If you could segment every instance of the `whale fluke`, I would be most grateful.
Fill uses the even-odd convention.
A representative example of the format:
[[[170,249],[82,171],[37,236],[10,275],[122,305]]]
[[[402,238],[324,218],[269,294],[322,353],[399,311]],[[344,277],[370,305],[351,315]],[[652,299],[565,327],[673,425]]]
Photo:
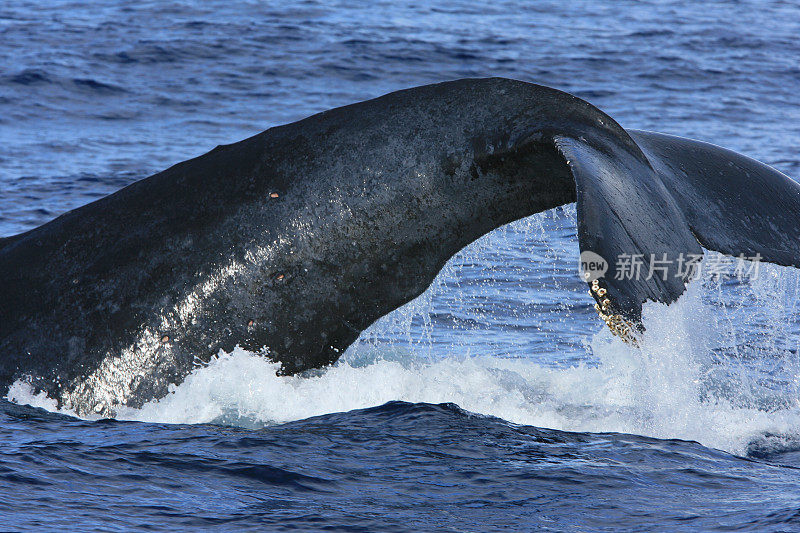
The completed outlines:
[[[584,140],[556,137],[556,142],[576,181],[578,232],[581,251],[592,251],[609,261],[609,271],[593,285],[592,292],[598,302],[598,311],[615,333],[630,341],[639,333],[642,304],[649,300],[670,304],[683,293],[693,271],[687,266],[690,257],[703,253],[700,245],[724,254],[754,258],[781,265],[800,267],[800,185],[771,167],[745,156],[708,143],[659,133],[629,130],[638,149],[632,150],[612,136],[605,145],[593,146]],[[619,266],[632,266],[618,259],[637,257],[641,263],[637,274],[620,272]]]
[[[631,135],[647,156],[658,175],[676,202],[696,238],[705,248],[734,256],[742,254],[748,257],[760,256],[762,260],[779,265],[800,267],[800,184],[773,168],[749,157],[709,143],[653,132],[630,130]]]
[[[136,406],[166,394],[169,387],[220,351],[242,346],[281,363],[284,374],[330,365],[374,321],[424,292],[451,255],[489,231],[519,218],[577,201],[579,247],[604,259],[609,265],[603,277],[588,280],[600,314],[617,335],[636,343],[643,333],[640,322],[643,301],[673,302],[684,291],[690,272],[681,269],[681,258],[702,252],[700,245],[732,255],[759,253],[765,261],[800,267],[800,186],[766,165],[709,144],[649,132],[627,131],[596,107],[561,91],[514,80],[493,78],[459,80],[409,89],[329,111],[267,131],[174,166],[18,236],[0,240],[0,386],[22,378],[75,412],[112,414],[118,405]],[[641,256],[641,276],[621,276],[619,257]]]
[[[621,146],[617,139],[609,139],[607,145],[595,146],[580,140],[557,137],[555,142],[564,156],[576,182],[579,245],[582,252],[593,252],[608,261],[609,271],[593,285],[592,293],[596,297],[599,314],[606,319],[613,331],[629,340],[637,331],[626,331],[620,320],[628,321],[627,328],[636,326],[641,316],[642,303],[648,300],[671,303],[684,292],[689,273],[676,272],[679,257],[702,252],[681,211],[641,151]],[[638,272],[619,272],[620,258],[636,258],[642,262]],[[654,259],[661,261],[660,265],[669,267],[667,271],[657,270]],[[615,323],[611,323],[611,317],[616,317]]]

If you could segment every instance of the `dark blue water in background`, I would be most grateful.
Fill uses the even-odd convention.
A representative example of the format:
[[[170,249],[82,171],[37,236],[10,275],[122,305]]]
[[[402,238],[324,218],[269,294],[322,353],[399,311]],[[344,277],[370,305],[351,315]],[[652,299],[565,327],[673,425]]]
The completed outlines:
[[[276,378],[272,366],[240,350],[192,377],[164,401],[120,417],[131,421],[86,421],[19,404],[52,405],[19,389],[0,402],[0,529],[286,529],[375,531],[606,530],[800,530],[800,385],[797,276],[785,269],[771,268],[742,296],[736,288],[706,280],[674,310],[650,309],[648,329],[658,342],[642,352],[619,345],[600,329],[576,272],[574,213],[569,208],[502,228],[452,260],[431,292],[370,330],[334,370],[307,378]],[[503,75],[556,87],[591,101],[626,127],[661,131],[711,141],[759,159],[796,178],[800,175],[800,6],[788,1],[498,2],[491,3],[299,2],[73,2],[56,0],[0,4],[0,237],[26,230],[179,161],[318,111],[415,85],[470,76]]]

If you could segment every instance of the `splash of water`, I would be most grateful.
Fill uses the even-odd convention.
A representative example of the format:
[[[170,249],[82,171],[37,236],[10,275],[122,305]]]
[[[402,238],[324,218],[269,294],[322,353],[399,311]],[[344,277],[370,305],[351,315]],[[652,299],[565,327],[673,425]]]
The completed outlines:
[[[465,301],[485,296],[487,302],[509,297],[508,307],[516,309],[523,305],[494,284],[474,283],[478,277],[463,271],[482,264],[519,265],[510,272],[491,272],[520,293],[514,297],[541,297],[545,283],[561,280],[561,287],[548,287],[552,297],[573,298],[589,308],[589,298],[579,299],[585,288],[575,277],[565,282],[564,272],[574,275],[577,251],[563,242],[573,242],[570,212],[530,219],[496,232],[467,249],[451,261],[427,293],[371,327],[334,367],[300,376],[276,377],[277,365],[240,348],[221,354],[208,365],[195,371],[166,397],[135,409],[125,408],[116,413],[119,419],[174,423],[214,423],[256,427],[383,404],[392,400],[439,403],[452,401],[468,411],[496,416],[514,423],[574,431],[635,433],[654,437],[687,439],[738,454],[745,454],[755,444],[773,449],[796,445],[800,437],[800,371],[797,311],[800,277],[795,270],[761,264],[761,276],[745,284],[707,276],[691,284],[679,301],[670,306],[647,303],[642,318],[648,333],[640,348],[634,348],[611,336],[589,312],[569,315],[570,311],[555,307],[547,311],[568,326],[567,333],[586,341],[563,346],[564,333],[547,329],[550,318],[534,305],[528,312],[539,321],[540,336],[551,343],[535,344],[530,353],[519,352],[520,339],[531,334],[527,331],[498,343],[492,337],[506,334],[478,311],[465,309]],[[16,382],[7,395],[10,400],[55,411],[55,402],[41,394],[35,396],[24,382]],[[543,258],[541,267],[535,261],[529,288],[519,289],[520,270],[531,263],[530,255]],[[439,320],[445,310],[471,324],[455,327]],[[554,246],[540,236],[564,233]],[[487,323],[487,341],[472,342]],[[504,313],[501,319],[512,322],[520,317]]]

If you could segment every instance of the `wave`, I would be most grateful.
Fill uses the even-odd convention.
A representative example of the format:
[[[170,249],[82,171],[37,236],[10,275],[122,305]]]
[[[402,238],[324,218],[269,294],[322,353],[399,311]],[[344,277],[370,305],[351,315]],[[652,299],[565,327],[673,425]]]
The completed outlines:
[[[562,308],[538,304],[529,310],[541,320],[524,328],[503,328],[466,302],[508,300],[500,319],[512,324],[526,319],[515,314],[525,301],[542,297],[549,302],[576,299],[584,286],[574,277],[573,207],[520,221],[484,237],[454,257],[425,294],[372,325],[334,367],[297,376],[276,376],[277,365],[256,354],[239,348],[221,353],[206,367],[198,368],[165,397],[136,409],[118,409],[117,419],[180,424],[210,423],[257,428],[326,414],[377,406],[393,401],[455,404],[468,411],[500,418],[512,423],[577,432],[620,432],[659,438],[679,438],[740,455],[764,456],[793,450],[800,438],[800,331],[797,309],[800,304],[800,275],[794,269],[761,264],[759,276],[747,283],[709,274],[690,284],[686,293],[672,306],[650,303],[644,305],[643,322],[648,331],[641,348],[631,347],[609,333],[598,320],[567,305]],[[7,393],[10,401],[56,411],[56,402],[18,380]],[[511,265],[510,272],[481,272],[484,264]],[[501,289],[489,283],[491,276],[500,280]],[[717,261],[719,254],[710,254],[703,262]],[[538,338],[535,343],[524,343],[531,336]],[[516,279],[526,279],[524,290]]]
[[[744,456],[769,434],[772,448],[780,449],[800,438],[800,407],[795,403],[770,411],[753,406],[753,397],[740,387],[740,398],[714,397],[711,386],[719,390],[735,383],[708,383],[708,372],[696,357],[708,350],[708,332],[698,321],[699,289],[691,290],[673,306],[647,305],[645,319],[649,337],[640,349],[629,346],[603,330],[594,335],[588,347],[598,359],[597,364],[584,363],[566,368],[555,368],[526,359],[492,356],[456,357],[435,360],[395,349],[373,351],[372,358],[346,356],[340,364],[314,375],[276,377],[277,365],[254,353],[237,348],[230,353],[221,352],[209,366],[198,369],[164,398],[147,404],[140,409],[126,408],[118,412],[117,419],[165,423],[209,423],[254,427],[299,420],[319,415],[375,406],[397,400],[415,403],[453,403],[468,411],[498,417],[513,423],[578,432],[618,432],[697,441],[704,445]],[[26,383],[16,382],[7,397],[14,402],[55,410],[55,401],[40,393],[34,396]]]

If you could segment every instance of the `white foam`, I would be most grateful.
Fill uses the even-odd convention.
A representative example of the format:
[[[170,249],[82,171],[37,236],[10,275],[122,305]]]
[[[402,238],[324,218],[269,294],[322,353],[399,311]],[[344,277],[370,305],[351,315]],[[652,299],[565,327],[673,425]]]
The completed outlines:
[[[165,397],[139,408],[118,411],[119,419],[174,423],[218,423],[258,426],[379,405],[392,400],[435,403],[452,402],[469,411],[496,416],[514,423],[574,431],[621,432],[664,438],[682,438],[743,455],[749,443],[767,435],[796,443],[800,432],[800,363],[798,357],[797,312],[800,276],[773,266],[744,292],[754,306],[737,309],[723,302],[720,286],[701,279],[693,284],[675,305],[645,304],[643,321],[648,331],[641,349],[627,346],[594,321],[589,324],[598,333],[590,335],[581,364],[565,368],[563,352],[532,354],[528,357],[470,356],[431,350],[430,331],[431,291],[372,328],[363,338],[381,337],[380,331],[394,331],[385,340],[355,344],[336,366],[314,376],[276,377],[277,366],[257,355],[238,348],[229,353],[222,353],[206,367],[197,370]],[[12,386],[8,399],[55,411],[55,402],[19,381]],[[408,342],[396,342],[398,330],[410,332],[413,315],[428,320],[419,340],[408,333]],[[450,350],[472,351],[465,332],[466,347],[453,345]]]
[[[45,392],[36,392],[30,384],[24,380],[18,380],[10,386],[6,396],[8,401],[22,405],[27,405],[52,412],[56,412],[78,417],[75,413],[66,409],[58,409],[58,402],[54,399],[49,398]]]
[[[800,409],[796,402],[779,410],[767,411],[704,395],[703,367],[695,357],[706,352],[709,333],[698,319],[699,288],[694,288],[673,306],[647,305],[644,320],[648,330],[647,340],[640,349],[629,347],[603,329],[593,337],[590,347],[599,363],[560,368],[542,365],[527,359],[509,359],[498,357],[454,357],[436,360],[392,353],[392,360],[378,358],[358,365],[345,362],[313,377],[277,377],[277,366],[250,352],[237,348],[231,353],[223,353],[205,368],[198,369],[163,399],[149,403],[140,409],[128,409],[117,413],[120,419],[174,423],[231,422],[246,425],[258,425],[302,419],[317,415],[380,405],[391,400],[438,403],[452,402],[471,412],[493,415],[515,423],[573,431],[622,432],[665,438],[687,439],[735,453],[744,453],[748,443],[763,434],[796,435],[800,424]],[[55,411],[55,402],[17,382],[8,396],[11,400]]]

